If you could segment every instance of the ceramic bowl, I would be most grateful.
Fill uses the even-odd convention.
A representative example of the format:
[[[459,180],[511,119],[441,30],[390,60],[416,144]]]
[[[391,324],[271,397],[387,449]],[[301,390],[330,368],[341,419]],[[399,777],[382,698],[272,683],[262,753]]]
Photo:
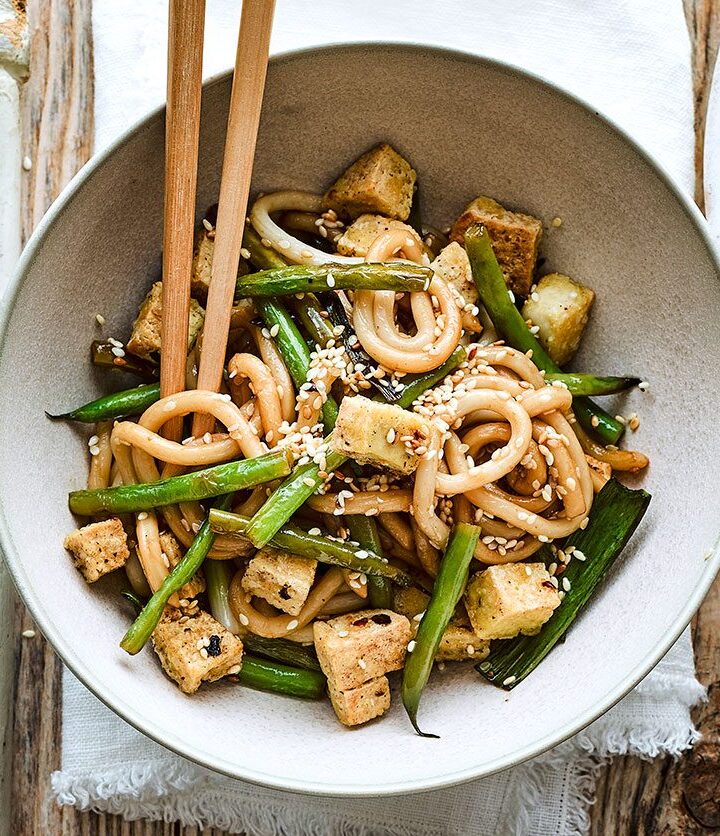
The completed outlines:
[[[511,766],[565,739],[607,710],[655,665],[689,621],[717,571],[718,506],[711,493],[720,483],[716,418],[720,366],[720,290],[718,264],[699,213],[653,162],[624,135],[585,104],[517,69],[458,53],[407,45],[353,45],[283,55],[271,61],[255,166],[253,190],[296,188],[317,191],[371,144],[386,139],[407,156],[418,171],[426,220],[443,228],[479,193],[544,219],[543,270],[561,270],[596,289],[598,298],[576,368],[607,373],[636,373],[649,381],[651,388],[610,406],[614,412],[638,411],[642,426],[627,442],[649,453],[653,464],[641,481],[654,494],[648,515],[609,577],[561,645],[510,695],[484,682],[468,665],[452,665],[434,676],[421,704],[422,726],[441,735],[436,741],[414,735],[395,692],[391,710],[382,720],[351,731],[338,725],[328,702],[308,704],[219,683],[186,698],[164,676],[151,649],[132,659],[117,647],[129,621],[112,578],[88,588],[62,548],[63,535],[76,525],[67,508],[67,491],[85,485],[89,428],[57,425],[44,417],[97,396],[108,384],[88,363],[88,344],[101,333],[123,338],[150,283],[159,276],[162,220],[163,112],[152,114],[84,168],[46,216],[25,251],[13,289],[4,300],[0,370],[0,533],[7,564],[39,627],[74,673],[115,712],[166,747],[222,773],[276,787],[323,794],[378,795],[417,791],[462,782]],[[230,81],[227,75],[209,82],[204,92],[198,198],[199,211],[217,199]],[[96,313],[108,320],[99,330]]]

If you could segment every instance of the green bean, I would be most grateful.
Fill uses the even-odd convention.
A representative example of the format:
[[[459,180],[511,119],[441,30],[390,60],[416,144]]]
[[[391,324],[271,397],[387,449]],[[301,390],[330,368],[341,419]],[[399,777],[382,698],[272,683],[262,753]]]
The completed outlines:
[[[651,498],[645,490],[630,490],[612,477],[594,499],[587,527],[576,532],[564,541],[561,549],[573,557],[562,575],[565,590],[564,598],[547,622],[536,635],[518,637],[493,643],[488,657],[475,667],[488,680],[508,690],[512,689],[530,674],[565,635],[580,611],[585,605],[625,546],[645,514]]]
[[[373,552],[382,557],[384,556],[376,521],[371,517],[363,515],[348,515],[346,519],[348,528],[351,536],[362,548]],[[380,609],[392,609],[393,603],[393,597],[391,583],[385,578],[370,575],[367,580],[368,600],[372,607]]]
[[[254,516],[246,532],[247,537],[258,549],[268,543],[273,536],[316,491],[323,483],[326,477],[321,475],[320,467],[314,461],[294,469],[290,475],[272,494]],[[455,368],[465,360],[466,356],[463,347],[458,347],[447,361],[436,369],[418,377],[405,387],[397,403],[400,407],[409,408],[418,396],[442,380]],[[329,435],[324,442],[327,449],[324,473],[331,473],[338,469],[347,461],[347,457],[331,449]]]
[[[559,373],[546,373],[545,378],[548,383],[558,381],[563,383],[573,395],[591,395],[598,396],[615,394],[632,388],[641,383],[641,379],[636,377],[600,376],[584,373]]]
[[[418,292],[427,290],[433,274],[430,268],[401,262],[344,264],[330,262],[323,265],[290,265],[285,267],[267,270],[239,277],[236,284],[236,296],[242,298],[272,298],[300,293],[345,289],[356,290],[388,290],[404,292]]]
[[[153,381],[159,378],[160,369],[159,365],[148,360],[126,352],[117,357],[118,346],[108,341],[96,341],[91,342],[91,360],[94,365],[101,368],[126,372],[134,374],[147,381]]]
[[[131,513],[186,501],[201,500],[244,489],[280,478],[290,473],[291,454],[286,450],[275,450],[257,457],[225,463],[201,470],[149,483],[143,483],[91,490],[80,490],[69,493],[69,507],[71,512],[83,516],[89,516],[105,511],[113,513]]]
[[[402,700],[413,727],[421,737],[437,737],[437,735],[422,732],[417,723],[417,713],[422,692],[429,678],[434,660],[443,635],[467,584],[470,564],[480,533],[480,527],[459,522],[452,530],[446,551],[442,559],[429,603],[419,624],[412,651],[407,655],[403,672],[402,687]]]
[[[275,533],[270,541],[271,545],[297,556],[371,575],[385,577],[402,586],[412,585],[413,581],[409,575],[380,556],[365,549],[361,549],[348,542],[335,539],[325,535],[312,535],[295,525],[287,523]],[[247,516],[220,510],[212,509],[209,516],[210,525],[215,533],[238,534],[246,539],[250,520]]]
[[[315,344],[325,347],[330,340],[337,339],[328,318],[322,316],[320,304],[314,294],[305,294],[300,298],[296,299],[294,303],[295,308],[305,329]]]
[[[320,672],[321,670],[315,651],[311,646],[305,646],[287,639],[279,638],[266,638],[249,633],[241,637],[244,647],[255,655],[303,669]]]
[[[258,690],[313,700],[322,699],[326,690],[326,679],[324,675],[315,671],[301,669],[249,656],[244,656],[238,678],[240,684]]]
[[[144,646],[154,631],[162,616],[169,599],[193,578],[205,559],[215,539],[215,535],[206,519],[202,524],[193,541],[183,558],[165,578],[160,586],[145,605],[121,641],[120,647],[132,655],[137,654]],[[228,509],[233,495],[229,494],[218,501],[216,507],[220,509]]]
[[[551,373],[561,373],[560,369],[529,329],[521,314],[511,300],[505,280],[494,253],[489,235],[484,226],[474,223],[465,233],[465,245],[480,298],[498,332],[513,347],[528,354],[539,369]],[[606,443],[616,444],[624,432],[624,425],[584,396],[574,399],[574,409],[577,419],[588,431],[602,439]]]
[[[209,559],[204,563],[204,571],[211,614],[213,618],[231,632],[237,635],[245,634],[245,629],[237,619],[230,605],[229,598],[229,590],[232,579],[237,569],[232,561]]]
[[[142,600],[133,592],[129,590],[125,590],[120,593],[121,597],[122,597],[131,604],[135,611],[136,615],[137,615],[142,611],[144,604]]]
[[[287,263],[283,257],[273,249],[264,245],[261,238],[250,224],[246,224],[243,236],[243,248],[247,249],[250,254],[250,259],[256,267],[262,270],[273,269],[278,269],[287,266]]]
[[[63,414],[54,415],[46,412],[47,417],[56,420],[72,420],[84,423],[95,423],[100,421],[120,418],[142,414],[149,407],[160,399],[160,384],[147,384],[103,396],[71,411]]]

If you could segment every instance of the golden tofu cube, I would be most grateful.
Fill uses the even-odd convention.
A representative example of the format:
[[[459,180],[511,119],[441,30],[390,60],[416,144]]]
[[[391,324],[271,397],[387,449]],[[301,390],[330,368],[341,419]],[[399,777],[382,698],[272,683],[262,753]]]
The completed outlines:
[[[365,213],[376,213],[401,220],[406,220],[410,214],[416,175],[410,164],[389,145],[382,143],[364,154],[349,167],[327,191],[323,199],[323,206],[333,210],[346,217],[355,218]]]
[[[522,311],[523,317],[538,327],[537,338],[556,363],[561,366],[567,363],[576,352],[586,325],[595,296],[592,290],[562,274],[554,273],[542,277],[533,291],[524,304]]]
[[[362,464],[370,464],[387,468],[406,475],[415,471],[419,463],[420,455],[425,452],[430,436],[430,426],[423,417],[394,405],[376,402],[359,395],[344,398],[341,403],[331,443],[334,449]]]
[[[201,610],[195,617],[178,617],[178,612],[168,609],[151,636],[154,648],[160,659],[163,668],[185,694],[195,693],[202,683],[215,681],[229,674],[240,673],[244,645],[241,641],[207,613]]]
[[[470,659],[478,661],[483,659],[489,654],[490,644],[488,640],[479,638],[469,626],[466,615],[463,611],[454,615],[444,632],[434,661],[458,661]],[[417,587],[396,589],[394,596],[394,610],[409,618],[414,636],[419,626],[419,621],[415,618],[426,610],[429,600],[429,596]]]
[[[470,203],[456,221],[451,230],[450,239],[464,245],[465,230],[473,224],[479,223],[485,226],[491,239],[495,255],[502,270],[509,288],[516,294],[523,297],[529,293],[535,271],[539,246],[542,235],[542,222],[532,216],[507,210],[493,199],[481,196]]]
[[[378,215],[363,214],[349,226],[337,241],[336,246],[339,253],[345,255],[365,258],[371,246],[377,237],[384,232],[400,230],[407,233],[420,247],[424,246],[419,236],[415,230],[403,222]]]
[[[476,636],[485,639],[496,639],[511,638],[521,633],[528,635],[536,634],[561,602],[558,591],[551,581],[549,574],[543,563],[510,563],[491,566],[475,575],[468,584],[465,593],[465,603],[468,615]]]
[[[444,248],[430,265],[436,275],[445,280],[454,296],[461,311],[462,323],[464,330],[479,334],[483,329],[477,315],[478,291],[473,279],[468,257],[463,247],[456,242],[452,242]]]
[[[385,713],[390,705],[390,696],[389,683],[386,676],[382,676],[365,683],[356,688],[341,691],[329,684],[329,695],[334,709],[339,721],[346,726],[360,725]]]
[[[129,557],[126,533],[119,518],[112,518],[84,526],[66,536],[63,546],[71,552],[73,563],[88,583],[93,583],[103,576],[123,566]]]
[[[326,622],[316,621],[313,626],[316,650],[321,668],[334,688],[340,691],[357,688],[364,683],[403,666],[408,644],[411,638],[411,627],[407,618],[392,611],[379,609],[362,611],[337,617]]]
[[[141,356],[146,356],[152,353],[161,351],[162,290],[162,282],[155,282],[146,296],[141,306],[137,317],[134,323],[130,339],[127,344],[127,350],[134,354]],[[203,325],[205,312],[195,299],[190,299],[190,306],[188,340],[188,350],[192,347]]]
[[[315,577],[317,561],[293,555],[285,551],[265,546],[250,560],[242,580],[242,586],[248,593],[262,598],[275,607],[291,615],[299,614],[307,598]]]

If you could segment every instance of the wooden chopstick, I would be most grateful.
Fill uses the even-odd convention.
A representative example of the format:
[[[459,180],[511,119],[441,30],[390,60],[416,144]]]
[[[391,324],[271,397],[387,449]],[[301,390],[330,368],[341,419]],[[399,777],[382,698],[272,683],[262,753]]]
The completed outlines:
[[[165,180],[164,219],[160,386],[163,397],[182,391],[186,388],[185,384],[197,176],[202,82],[202,66],[205,8],[205,0],[169,0],[167,103],[165,147]],[[177,418],[165,425],[164,432],[167,437],[178,440],[182,430],[182,418]]]
[[[221,383],[240,253],[265,82],[275,0],[243,0],[241,19],[224,154],[215,236],[213,259],[197,384],[198,389],[218,391]],[[212,430],[215,420],[210,416],[197,414],[194,419],[193,435],[197,438]]]

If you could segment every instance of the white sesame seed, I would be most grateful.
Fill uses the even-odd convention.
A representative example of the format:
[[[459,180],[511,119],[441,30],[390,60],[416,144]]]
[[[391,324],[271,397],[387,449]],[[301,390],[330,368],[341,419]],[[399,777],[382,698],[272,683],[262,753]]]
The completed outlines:
[[[467,655],[472,656],[475,654],[475,647],[471,644],[467,644],[466,649]]]
[[[516,681],[517,677],[513,675],[508,677],[502,682],[503,686],[508,686],[512,684]]]
[[[36,635],[36,631],[32,629],[27,629],[22,632],[22,636],[25,638],[34,638]]]
[[[562,586],[564,591],[570,591],[571,587],[571,583],[567,577],[563,577],[562,582]]]
[[[213,230],[213,226],[211,222],[206,218],[203,218],[202,222],[204,227],[207,231],[211,231]]]
[[[563,222],[562,218],[558,217],[554,217],[551,222],[551,223],[554,228],[558,228],[562,226]]]
[[[581,562],[586,561],[586,556],[583,552],[576,548],[574,548],[572,554],[575,559]]]
[[[88,440],[87,444],[90,447],[94,446],[98,444],[99,439],[97,435],[92,435]]]
[[[144,511],[143,511],[137,514],[137,520],[139,521],[143,521],[147,519],[148,518],[148,514]]]
[[[228,669],[228,674],[231,675],[236,675],[240,673],[241,669],[241,665],[237,664]]]
[[[349,631],[345,630],[337,630],[337,635],[342,638],[346,637],[349,635]]]
[[[247,615],[243,613],[239,613],[238,618],[238,619],[243,626],[248,626],[250,622],[249,623],[249,619]]]
[[[269,331],[270,337],[275,338],[278,334],[280,329],[280,325],[277,323],[271,327]]]
[[[95,318],[97,322],[100,326],[102,326],[106,324],[106,320],[104,316],[100,314],[96,314]]]
[[[638,389],[639,389],[644,392],[646,392],[649,388],[649,383],[650,382],[642,380],[638,385]]]
[[[408,643],[407,647],[407,651],[408,653],[412,653],[416,646],[416,641],[412,640]]]
[[[202,647],[200,650],[200,654],[202,658],[207,659],[208,657],[208,652],[206,648]]]
[[[286,626],[286,631],[289,632],[295,630],[299,625],[299,621],[296,619],[292,619]]]
[[[121,358],[125,356],[125,352],[124,349],[117,346],[113,346],[111,350],[112,354],[117,357]]]
[[[321,533],[321,529],[318,527],[312,527],[308,532],[309,535],[315,536],[319,536]]]
[[[32,160],[28,155],[24,155],[22,162],[22,168],[26,171],[30,171],[32,168]]]
[[[363,670],[367,669],[367,665],[364,659],[360,658],[357,663],[359,667]]]

